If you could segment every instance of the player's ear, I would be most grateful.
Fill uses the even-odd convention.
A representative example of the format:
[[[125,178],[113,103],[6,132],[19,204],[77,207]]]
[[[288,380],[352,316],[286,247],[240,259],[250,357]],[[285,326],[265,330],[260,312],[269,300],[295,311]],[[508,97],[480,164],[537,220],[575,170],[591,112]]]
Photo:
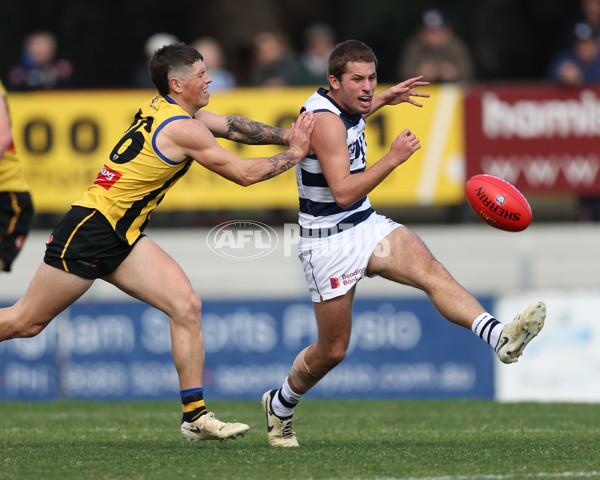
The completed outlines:
[[[181,93],[182,90],[181,83],[180,79],[176,77],[173,77],[169,79],[169,81],[170,91],[173,92],[177,93]]]
[[[340,89],[340,83],[338,79],[333,75],[329,75],[329,84],[331,88],[336,90]]]

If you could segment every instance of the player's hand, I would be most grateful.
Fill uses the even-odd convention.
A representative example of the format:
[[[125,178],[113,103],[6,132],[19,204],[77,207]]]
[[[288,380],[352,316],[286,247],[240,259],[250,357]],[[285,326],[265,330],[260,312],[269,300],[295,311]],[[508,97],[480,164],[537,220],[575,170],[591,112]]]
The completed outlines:
[[[390,148],[390,153],[393,154],[399,165],[405,162],[416,151],[421,148],[420,141],[409,129],[404,129],[394,140]]]
[[[408,79],[393,86],[381,93],[384,96],[386,105],[395,105],[406,102],[418,107],[424,106],[412,97],[430,98],[429,94],[412,90],[417,88],[430,85],[430,82],[422,81],[423,75]]]
[[[289,135],[289,142],[290,150],[302,157],[306,157],[310,149],[311,142],[310,141],[313,129],[315,125],[314,112],[310,111],[301,113],[296,122],[293,123]]]

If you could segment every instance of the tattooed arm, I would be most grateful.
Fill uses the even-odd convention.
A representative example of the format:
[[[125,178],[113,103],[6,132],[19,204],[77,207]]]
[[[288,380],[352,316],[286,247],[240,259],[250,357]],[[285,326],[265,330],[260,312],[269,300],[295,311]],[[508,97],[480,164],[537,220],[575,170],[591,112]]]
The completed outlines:
[[[229,140],[241,143],[255,145],[265,145],[269,144],[280,145],[289,145],[289,140],[290,130],[272,126],[237,115],[222,116],[206,111],[201,110],[195,114],[195,118],[205,124],[214,136],[225,138]]]
[[[242,186],[250,185],[271,178],[288,170],[305,158],[310,148],[310,140],[314,125],[314,113],[306,112],[300,115],[290,130],[288,135],[289,147],[283,152],[270,157],[250,158],[243,158],[219,145],[212,133],[203,122],[192,119],[180,119],[169,123],[157,134],[155,148],[164,156],[174,162],[181,162],[188,158],[192,158],[206,168]]]

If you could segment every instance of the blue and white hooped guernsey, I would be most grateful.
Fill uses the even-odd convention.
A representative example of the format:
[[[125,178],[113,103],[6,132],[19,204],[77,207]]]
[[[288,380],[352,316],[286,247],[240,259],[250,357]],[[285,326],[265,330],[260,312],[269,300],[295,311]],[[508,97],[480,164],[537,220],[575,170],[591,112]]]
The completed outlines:
[[[357,225],[367,219],[373,212],[369,199],[365,196],[347,208],[341,208],[335,201],[315,154],[308,156],[295,166],[296,178],[299,196],[299,219],[300,233],[301,237],[320,238],[329,236]],[[339,116],[346,128],[346,134],[351,174],[362,172],[366,169],[366,157],[365,122],[361,114],[350,114],[340,108],[334,100],[327,96],[327,90],[320,88],[304,103],[303,110],[318,112],[329,111]]]

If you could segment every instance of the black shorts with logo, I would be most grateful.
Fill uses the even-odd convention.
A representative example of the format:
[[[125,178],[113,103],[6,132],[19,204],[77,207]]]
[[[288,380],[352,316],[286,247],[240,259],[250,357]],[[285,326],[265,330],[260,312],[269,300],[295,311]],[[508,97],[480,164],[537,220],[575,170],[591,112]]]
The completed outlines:
[[[46,252],[44,258],[44,263],[88,279],[96,279],[113,272],[129,254],[134,247],[118,237],[111,225],[101,213],[93,209],[75,206],[70,210],[56,227],[46,245]]]
[[[12,263],[18,254],[23,245],[31,226],[34,214],[34,210],[30,194],[27,192],[0,192],[0,258],[5,262],[4,271],[10,271]]]

